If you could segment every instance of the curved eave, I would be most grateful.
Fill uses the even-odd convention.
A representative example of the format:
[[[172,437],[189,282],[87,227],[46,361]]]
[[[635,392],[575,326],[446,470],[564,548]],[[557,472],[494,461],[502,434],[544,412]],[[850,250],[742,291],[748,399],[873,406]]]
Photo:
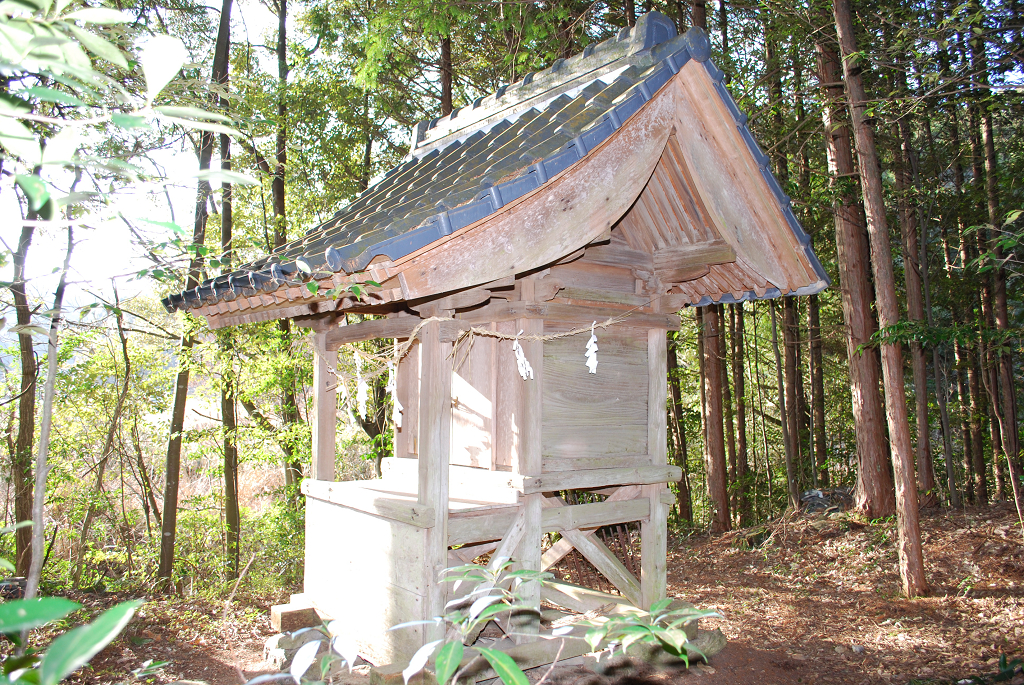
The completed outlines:
[[[713,278],[684,303],[699,305],[820,292],[830,281],[810,247],[810,240],[794,217],[789,200],[770,171],[768,158],[757,145],[722,81],[724,74],[707,60],[706,35],[691,31],[687,46],[665,57],[658,68],[620,99],[608,113],[556,154],[532,164],[524,174],[492,187],[485,197],[431,217],[413,231],[365,248],[357,259],[342,260],[331,247],[321,256],[307,256],[302,265],[273,263],[227,283],[231,293],[220,293],[211,282],[164,304],[170,309],[188,309],[207,317],[213,327],[432,297],[514,276],[555,262],[603,236],[629,209],[645,187],[671,134],[682,138],[691,166],[698,171],[694,189],[707,201],[723,238],[733,245],[747,268],[764,276],[764,287],[742,291],[715,286]],[[352,296],[333,301],[323,296],[324,290],[371,280],[383,284],[361,300]]]

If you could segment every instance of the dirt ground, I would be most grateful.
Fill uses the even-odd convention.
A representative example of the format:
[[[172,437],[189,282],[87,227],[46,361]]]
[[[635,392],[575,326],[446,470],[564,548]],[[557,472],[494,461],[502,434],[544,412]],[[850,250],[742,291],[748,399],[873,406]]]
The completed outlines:
[[[949,683],[996,673],[1000,655],[1024,659],[1024,546],[1014,510],[1007,503],[975,509],[923,512],[922,529],[930,596],[912,601],[900,599],[893,523],[866,525],[849,518],[802,517],[763,528],[738,531],[714,538],[703,536],[679,538],[669,543],[669,594],[719,612],[723,618],[702,621],[702,627],[720,627],[730,640],[726,649],[705,665],[694,666],[689,672],[635,672],[601,677],[591,673],[562,672],[556,685],[596,685],[600,683],[677,682],[688,685]],[[95,658],[92,665],[68,681],[85,685],[148,682],[161,685],[181,679],[220,685],[237,685],[265,671],[262,662],[263,645],[271,633],[267,611],[272,601],[235,601],[224,621],[224,604],[200,599],[178,598],[149,601],[119,639]],[[153,675],[140,680],[130,672],[149,660],[170,662]],[[74,598],[87,603],[107,605],[124,598]],[[1019,685],[1024,679],[1019,670],[1008,682]]]

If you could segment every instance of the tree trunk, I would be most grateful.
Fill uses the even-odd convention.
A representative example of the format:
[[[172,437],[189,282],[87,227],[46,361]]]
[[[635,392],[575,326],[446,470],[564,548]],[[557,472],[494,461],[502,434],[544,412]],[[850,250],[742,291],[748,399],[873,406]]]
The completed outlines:
[[[635,4],[634,0],[624,0],[623,5],[623,12],[626,26],[631,27],[635,26],[636,16]]]
[[[818,75],[824,91],[823,117],[831,177],[830,184],[836,192],[833,208],[836,234],[837,260],[842,300],[857,450],[857,508],[871,519],[894,515],[895,508],[884,417],[879,389],[880,373],[876,355],[869,348],[875,328],[871,305],[874,298],[870,274],[870,259],[862,206],[857,197],[856,171],[851,152],[850,130],[842,115],[844,88],[841,78],[839,57],[832,45],[820,38],[816,45]]]
[[[992,291],[996,331],[1003,333],[1010,329],[1008,313],[1005,270],[1003,266],[1003,251],[999,242],[1001,225],[997,161],[995,149],[991,109],[985,105],[981,110],[984,150],[988,220],[994,234],[991,249],[996,266],[992,274]],[[1013,360],[1008,346],[1002,346],[998,355],[998,370],[999,398],[993,398],[992,405],[999,422],[1003,452],[1006,456],[1016,508],[1024,529],[1024,494],[1018,471],[1020,453]],[[971,39],[972,63],[985,99],[990,99],[988,66],[983,32]],[[980,22],[982,16],[976,0],[972,0],[969,6]]]
[[[787,479],[788,501],[789,508],[793,511],[798,511],[800,504],[798,481],[796,471],[796,462],[793,436],[787,403],[786,385],[784,379],[783,364],[778,341],[778,325],[774,301],[770,302],[772,321],[772,340],[776,366],[778,405],[780,412],[780,422],[783,438]]]
[[[67,275],[74,245],[73,227],[68,225],[67,249],[50,316],[51,320],[48,338],[47,372],[41,417],[39,449],[35,461],[35,478],[32,517],[32,549],[30,566],[25,591],[25,599],[32,599],[36,595],[44,562],[46,483],[50,467],[48,463],[53,407],[59,361],[58,340]],[[22,630],[22,644],[26,644],[27,630]],[[76,176],[75,185],[80,177],[80,171]]]
[[[799,493],[803,484],[803,456],[802,433],[798,411],[799,403],[797,388],[800,383],[799,377],[800,372],[797,354],[799,343],[796,336],[798,328],[795,298],[787,297],[783,299],[783,319],[782,323],[783,335],[785,402],[786,413],[785,418],[792,448],[795,485],[799,503]]]
[[[186,317],[179,347],[178,358],[179,369],[176,379],[166,460],[160,551],[157,576],[163,589],[170,590],[173,586],[170,580],[173,573],[182,435],[190,372],[189,359],[194,342],[190,330],[190,323]],[[224,0],[212,68],[212,81],[218,83],[226,82],[230,45],[230,0]],[[208,213],[208,201],[212,191],[209,181],[199,180],[197,190],[192,244],[200,247],[205,242]],[[210,132],[202,132],[198,152],[200,170],[209,170],[211,162],[215,136]],[[202,257],[197,250],[190,261],[185,286],[186,290],[197,286],[201,277]],[[281,0],[282,15],[285,0]],[[280,50],[283,39],[279,39]]]
[[[689,485],[687,441],[681,408],[681,391],[676,347],[672,332],[667,332],[668,340],[668,376],[671,399],[670,409],[677,446],[675,462],[683,471],[683,477],[677,484],[677,505],[680,518],[691,525],[693,524],[692,501]]]
[[[11,454],[15,509],[15,522],[32,521],[33,501],[33,450],[35,439],[35,416],[36,384],[38,368],[30,332],[22,330],[18,335],[21,370],[20,394],[18,400],[18,429],[13,453]],[[33,239],[34,229],[32,222],[38,217],[31,211],[28,216],[30,221],[23,224],[18,246],[13,255],[13,281],[10,288],[15,303],[16,321],[19,326],[30,326],[32,315],[27,299],[25,268],[27,253]],[[15,572],[18,576],[27,577],[30,571],[32,548],[32,529],[26,526],[15,530]]]
[[[879,324],[884,329],[900,323],[888,230],[882,190],[881,172],[872,129],[866,119],[868,102],[863,85],[860,68],[856,63],[857,49],[849,0],[834,0],[834,11],[838,36],[843,57],[843,66],[857,155],[871,251]],[[886,409],[893,460],[896,490],[899,566],[906,597],[917,597],[926,592],[919,522],[918,501],[916,489],[904,384],[902,355],[899,342],[884,342],[881,347]]]
[[[808,298],[808,331],[810,343],[810,360],[812,395],[813,429],[813,442],[814,465],[817,475],[818,487],[829,488],[830,482],[827,462],[825,421],[825,405],[823,371],[822,346],[818,295],[813,295]]]
[[[453,68],[451,50],[451,39],[449,35],[441,39],[441,61],[440,65],[441,87],[441,116],[448,116],[453,111]]]
[[[749,472],[746,421],[745,373],[744,372],[744,335],[745,331],[744,312],[744,304],[731,304],[731,316],[734,323],[731,327],[732,337],[732,366],[734,393],[736,400],[736,432],[737,442],[736,452],[737,456],[736,483],[739,526],[744,527],[751,524],[751,517],[748,487]]]
[[[730,530],[730,514],[726,480],[727,472],[724,437],[723,414],[723,374],[722,363],[719,353],[720,346],[719,338],[722,334],[720,317],[716,305],[711,305],[703,308],[705,388],[706,465],[709,499],[715,511],[712,521],[711,533],[720,533]]]
[[[691,0],[691,22],[692,26],[699,27],[707,32],[707,25],[706,0]]]
[[[905,119],[901,119],[897,127],[900,144],[896,152],[896,187],[899,199],[898,214],[902,240],[908,319],[920,324],[925,321],[918,232],[918,217],[915,200],[911,196],[915,189],[911,167],[914,153],[910,136],[910,131]],[[917,433],[916,455],[917,459],[917,484],[922,508],[936,505],[934,472],[930,442],[930,430],[928,417],[927,368],[924,349],[920,340],[915,339],[910,342],[915,398],[915,410]],[[896,85],[905,89],[905,83]]]
[[[728,325],[728,335],[726,335],[725,314],[725,305],[717,305],[719,322],[721,327],[719,338],[719,356],[723,369],[723,405],[725,412],[725,431],[728,462],[728,487],[731,512],[736,512],[737,508],[736,490],[737,486],[737,465],[736,444],[734,428],[734,413],[732,392],[730,386],[728,355],[727,350],[735,336],[734,329],[734,322],[731,318]]]

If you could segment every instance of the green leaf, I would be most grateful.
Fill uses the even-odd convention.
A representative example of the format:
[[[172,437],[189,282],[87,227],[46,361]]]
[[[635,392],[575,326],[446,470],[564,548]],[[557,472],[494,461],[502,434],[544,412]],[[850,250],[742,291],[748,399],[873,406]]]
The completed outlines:
[[[319,289],[319,285],[314,280],[305,284],[306,289],[313,294],[316,295]]]
[[[441,685],[445,685],[455,672],[462,660],[464,652],[464,648],[461,641],[456,640],[447,643],[440,649],[436,657],[435,664],[435,674],[437,682]]]
[[[159,113],[178,118],[198,119],[202,120],[219,121],[227,123],[231,123],[231,118],[227,116],[193,107],[181,106],[160,106],[153,109]]]
[[[128,63],[120,49],[110,42],[103,38],[93,33],[73,25],[69,24],[67,27],[76,38],[90,51],[99,57],[125,69],[128,69]]]
[[[307,274],[311,274],[312,270],[310,266],[304,258],[300,257],[296,259],[296,265],[299,270]]]
[[[151,37],[140,52],[139,57],[147,83],[147,100],[150,104],[163,89],[177,74],[188,57],[187,49],[179,39],[162,34],[158,34]]]
[[[94,7],[80,9],[60,18],[65,21],[80,21],[84,23],[99,24],[114,24],[127,23],[135,20],[131,15],[112,8]]]
[[[407,685],[410,678],[423,669],[433,651],[442,640],[437,640],[426,644],[418,649],[411,659],[408,665],[402,672],[405,685]]]
[[[520,668],[509,655],[498,650],[482,647],[476,647],[477,651],[487,660],[491,667],[506,685],[529,685],[529,681]]]
[[[57,620],[80,608],[79,604],[63,598],[55,597],[43,597],[27,600],[13,600],[0,604],[0,633],[8,634],[37,627],[52,621]]]
[[[50,198],[50,193],[46,183],[36,175],[18,174],[15,181],[25,194],[29,201],[29,208],[33,211],[39,211]]]
[[[27,95],[42,101],[65,104],[76,106],[86,106],[85,102],[74,96],[51,88],[39,86],[37,86],[16,92],[19,95]]]
[[[672,598],[667,598],[653,604],[650,609],[650,614],[655,615],[659,614],[667,609],[671,604],[675,600]]]
[[[38,140],[25,125],[13,118],[0,114],[0,146],[21,159],[30,168],[38,164],[41,157],[41,150]]]
[[[0,567],[12,573],[16,570],[15,566],[8,560],[0,557]]]
[[[125,129],[140,128],[152,128],[146,117],[141,116],[115,113],[111,115],[111,122],[117,126]]]
[[[40,668],[40,685],[55,685],[68,675],[86,663],[98,652],[117,636],[132,617],[136,609],[143,603],[140,599],[122,603],[103,613],[91,623],[74,629],[54,640],[46,654]]]

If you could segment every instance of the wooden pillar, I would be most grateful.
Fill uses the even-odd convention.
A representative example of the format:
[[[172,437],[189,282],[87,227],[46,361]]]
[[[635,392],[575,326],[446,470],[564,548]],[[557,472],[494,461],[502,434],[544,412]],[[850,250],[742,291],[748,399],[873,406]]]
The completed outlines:
[[[438,581],[440,574],[448,565],[448,536],[447,532],[449,465],[451,422],[451,343],[443,343],[440,338],[440,323],[435,321],[424,325],[419,334],[421,348],[420,371],[418,502],[434,510],[433,526],[426,531],[425,580],[428,595],[424,618],[444,615],[445,594],[444,584]],[[424,641],[431,641],[443,638],[443,626],[426,626]]]
[[[540,475],[542,471],[542,424],[543,408],[544,344],[541,340],[520,343],[526,358],[532,366],[534,377],[527,380],[513,379],[523,383],[523,411],[519,463],[519,473],[529,476]],[[541,556],[543,494],[537,493],[523,496],[524,518],[524,534],[515,558],[523,569],[541,571]],[[529,642],[539,631],[539,614],[524,614],[521,620],[514,621],[517,642]],[[540,611],[540,585],[536,581],[522,586],[522,603]],[[517,321],[517,326],[524,336],[542,335],[544,331],[543,319],[522,319]],[[522,297],[524,301],[534,301],[534,279],[527,278],[522,281]]]
[[[641,523],[641,587],[642,609],[649,609],[652,604],[665,598],[667,586],[667,524],[668,506],[662,501],[661,496],[665,489],[665,484],[642,485],[642,494],[650,499],[650,520]],[[667,386],[667,348],[666,331],[662,329],[649,329],[648,334],[648,452],[651,465],[667,465],[667,421],[666,408]]]
[[[338,379],[329,371],[328,367],[336,369],[338,361],[338,352],[326,350],[326,332],[316,332],[314,339],[313,392],[314,397],[312,423],[312,457],[311,478],[315,480],[334,481],[335,475],[337,408],[337,387]]]

